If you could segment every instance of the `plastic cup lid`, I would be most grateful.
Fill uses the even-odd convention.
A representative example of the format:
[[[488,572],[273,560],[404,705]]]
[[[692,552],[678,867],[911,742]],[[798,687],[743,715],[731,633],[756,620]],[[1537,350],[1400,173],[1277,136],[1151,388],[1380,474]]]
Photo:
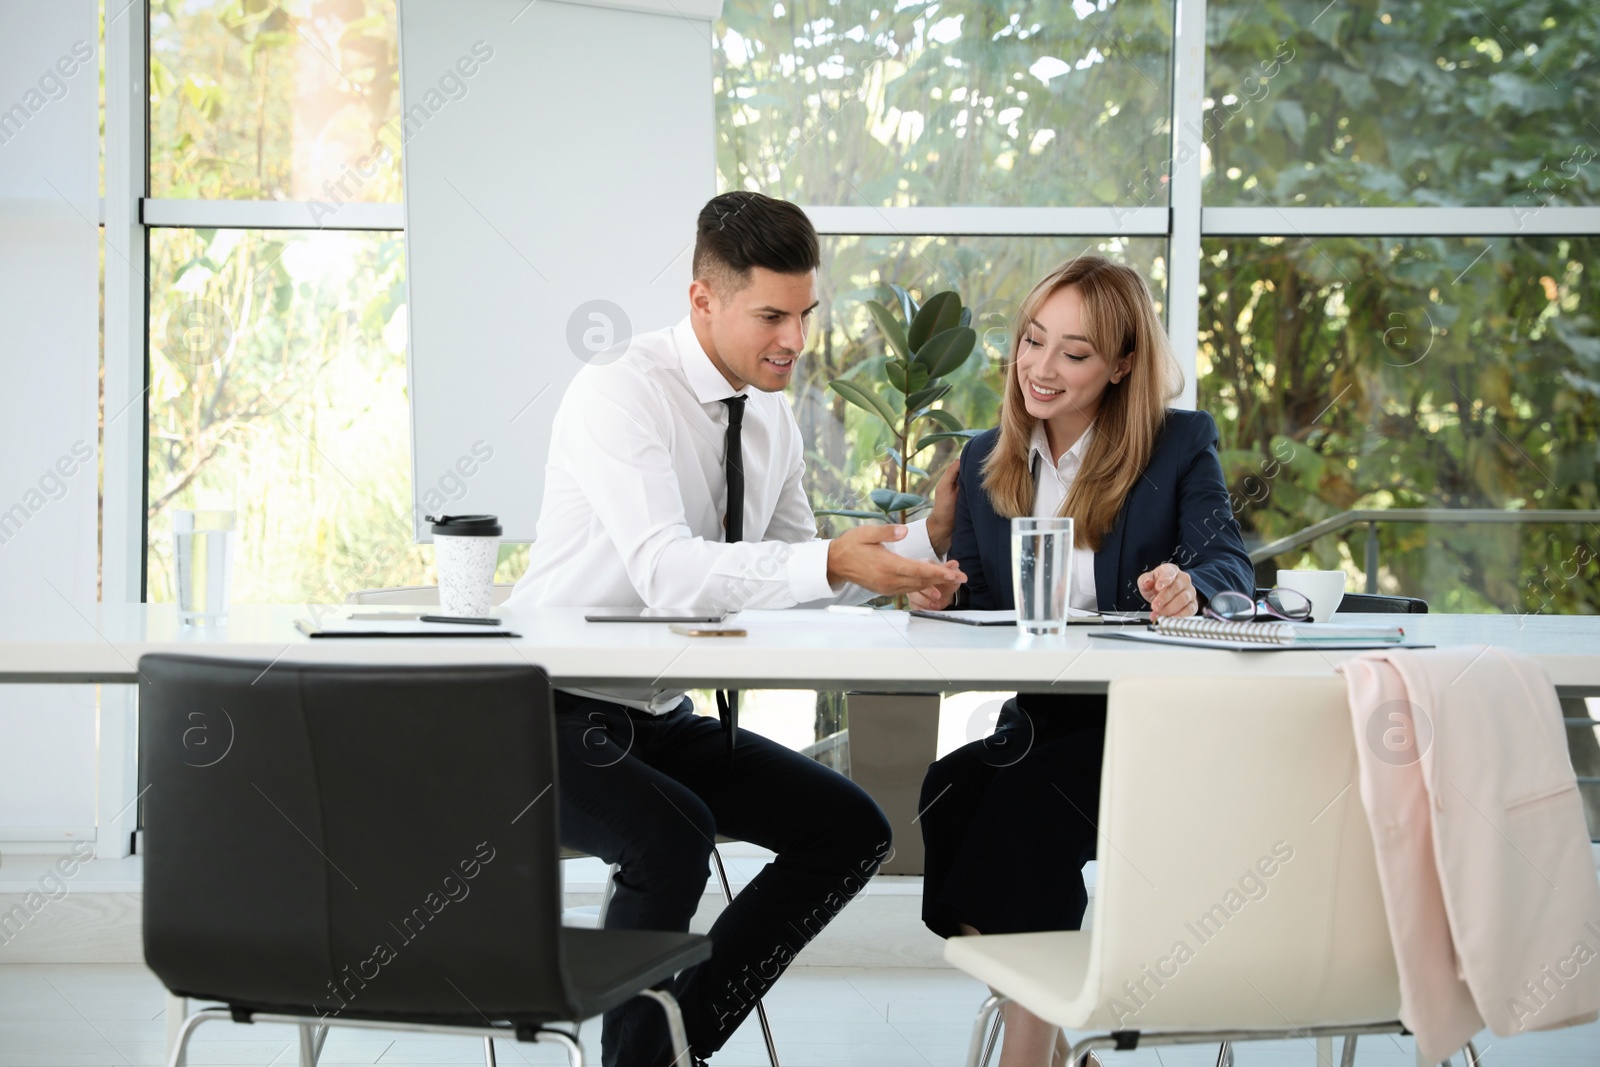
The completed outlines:
[[[477,537],[498,537],[502,535],[502,528],[496,515],[467,515],[455,516],[445,515],[437,517],[425,514],[424,519],[433,524],[431,530],[434,536]]]

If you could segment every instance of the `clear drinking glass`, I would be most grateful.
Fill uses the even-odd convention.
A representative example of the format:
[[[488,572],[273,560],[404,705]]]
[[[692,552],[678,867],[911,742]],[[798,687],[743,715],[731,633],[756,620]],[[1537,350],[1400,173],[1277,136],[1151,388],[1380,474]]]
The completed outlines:
[[[1057,634],[1062,632],[1066,624],[1071,573],[1074,526],[1071,517],[1048,518],[1016,517],[1011,519],[1013,589],[1019,629],[1028,634]]]
[[[225,623],[230,599],[233,544],[235,533],[235,512],[231,510],[176,510],[173,514],[173,557],[178,610],[181,623],[218,625]]]

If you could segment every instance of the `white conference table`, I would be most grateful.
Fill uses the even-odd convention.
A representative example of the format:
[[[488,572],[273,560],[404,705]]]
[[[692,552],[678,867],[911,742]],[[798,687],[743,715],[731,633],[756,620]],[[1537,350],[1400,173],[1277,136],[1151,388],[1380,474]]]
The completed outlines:
[[[1359,652],[1323,650],[1251,652],[1136,644],[1090,637],[1092,627],[1072,626],[1061,636],[1024,638],[1014,627],[970,627],[889,612],[860,615],[811,610],[746,611],[735,618],[749,636],[692,638],[674,634],[663,624],[600,624],[584,622],[582,609],[549,609],[526,615],[501,612],[520,638],[309,639],[294,629],[295,618],[344,612],[344,606],[238,605],[224,627],[183,627],[171,604],[75,606],[62,601],[0,612],[0,683],[137,683],[137,659],[148,652],[170,652],[232,657],[276,663],[460,664],[533,664],[545,669],[556,686],[785,688],[928,693],[985,690],[1104,692],[1117,677],[1140,675],[1295,675],[1331,673],[1337,663]],[[1403,624],[1409,639],[1441,646],[1490,643],[1528,653],[1541,664],[1563,697],[1600,696],[1600,616],[1429,615],[1336,616],[1339,621]],[[121,821],[132,805],[134,777],[120,755],[102,751],[101,807]],[[101,745],[107,752],[132,739],[130,720],[102,720]],[[184,1009],[169,1004],[169,1050],[174,1026]]]
[[[1105,692],[1112,679],[1135,675],[1296,675],[1330,673],[1339,661],[1360,653],[1330,650],[1250,652],[1134,644],[1089,636],[1093,627],[1073,626],[1062,636],[1024,637],[1011,627],[970,627],[889,612],[859,615],[810,610],[746,611],[733,619],[748,630],[748,637],[688,637],[671,633],[665,624],[586,623],[577,607],[503,616],[521,638],[309,639],[294,629],[295,618],[347,610],[344,606],[313,609],[303,605],[238,605],[222,627],[183,627],[172,604],[75,606],[59,601],[42,609],[0,611],[0,683],[136,683],[138,656],[155,651],[256,659],[267,663],[474,664],[534,664],[547,670],[555,686],[863,690],[921,693],[991,690]],[[1563,697],[1600,696],[1600,615],[1338,615],[1338,621],[1402,624],[1411,640],[1437,645],[1492,644],[1522,651],[1540,662]]]

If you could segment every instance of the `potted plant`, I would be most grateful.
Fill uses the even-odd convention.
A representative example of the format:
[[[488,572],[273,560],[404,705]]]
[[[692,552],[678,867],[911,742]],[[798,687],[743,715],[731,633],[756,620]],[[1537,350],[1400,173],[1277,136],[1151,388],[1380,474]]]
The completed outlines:
[[[968,438],[982,431],[966,429],[954,413],[935,406],[952,388],[944,379],[968,361],[978,337],[970,325],[971,314],[954,291],[939,292],[920,305],[903,287],[892,285],[905,324],[880,301],[870,300],[865,303],[887,346],[887,357],[881,365],[881,389],[861,374],[829,381],[829,387],[855,406],[882,419],[895,441],[887,451],[891,462],[891,485],[873,489],[869,497],[878,510],[829,509],[816,514],[902,522],[928,506],[933,475],[914,463],[915,456],[943,440]],[[912,492],[911,476],[920,477],[922,492]]]
[[[873,489],[869,496],[877,511],[845,509],[820,511],[816,514],[902,522],[929,506],[934,475],[912,462],[922,452],[945,440],[969,438],[982,431],[965,428],[956,414],[935,406],[952,388],[944,379],[963,365],[976,347],[977,334],[970,326],[971,314],[954,291],[938,292],[920,306],[903,287],[893,285],[902,318],[878,301],[866,304],[887,345],[879,384],[867,380],[862,367],[854,376],[830,381],[828,386],[852,404],[880,418],[891,432],[891,485]],[[915,824],[922,775],[936,752],[939,694],[846,693],[844,711],[848,774],[880,804],[895,828],[895,853],[882,866],[884,874],[922,874],[924,852]],[[912,492],[912,476],[919,478],[921,492]],[[819,693],[819,712],[828,695]]]

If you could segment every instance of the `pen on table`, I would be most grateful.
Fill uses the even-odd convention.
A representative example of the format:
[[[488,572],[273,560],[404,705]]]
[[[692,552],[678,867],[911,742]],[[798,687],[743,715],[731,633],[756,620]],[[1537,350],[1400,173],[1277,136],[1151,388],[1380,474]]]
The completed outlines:
[[[844,605],[834,604],[828,606],[826,610],[832,613],[858,615],[872,615],[877,614],[876,609],[858,605]]]

